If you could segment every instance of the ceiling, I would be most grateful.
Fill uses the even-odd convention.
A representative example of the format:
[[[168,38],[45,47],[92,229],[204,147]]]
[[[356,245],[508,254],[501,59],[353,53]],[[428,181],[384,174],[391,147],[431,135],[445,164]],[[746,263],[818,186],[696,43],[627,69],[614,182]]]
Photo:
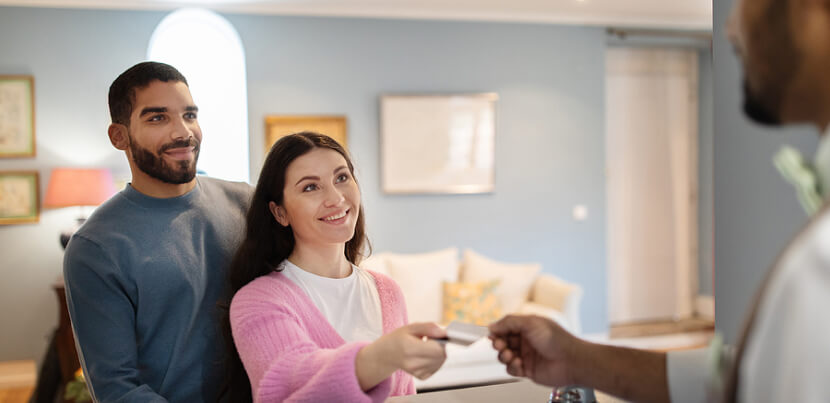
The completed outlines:
[[[170,10],[182,7],[205,7],[221,12],[259,14],[422,19],[444,19],[569,24],[710,31],[712,26],[712,0],[0,0],[0,6],[54,7],[63,8],[163,10]]]

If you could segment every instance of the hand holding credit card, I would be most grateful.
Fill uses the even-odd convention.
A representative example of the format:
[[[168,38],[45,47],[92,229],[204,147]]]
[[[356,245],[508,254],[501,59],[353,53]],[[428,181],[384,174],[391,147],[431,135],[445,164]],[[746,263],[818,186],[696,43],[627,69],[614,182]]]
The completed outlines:
[[[479,340],[488,336],[489,332],[488,328],[484,326],[479,326],[463,322],[453,321],[446,328],[447,337],[440,339],[433,339],[443,344],[449,343],[458,344],[464,346],[468,346]]]

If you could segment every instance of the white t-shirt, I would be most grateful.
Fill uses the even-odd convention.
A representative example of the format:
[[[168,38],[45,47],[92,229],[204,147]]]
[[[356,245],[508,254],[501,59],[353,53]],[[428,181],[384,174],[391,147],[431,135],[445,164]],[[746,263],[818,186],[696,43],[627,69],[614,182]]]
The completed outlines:
[[[667,376],[671,401],[673,403],[705,403],[708,399],[706,379],[709,375],[707,369],[707,362],[709,351],[706,347],[692,350],[672,351],[668,352],[666,359]]]
[[[363,341],[372,341],[380,337],[383,333],[380,300],[374,278],[366,271],[352,264],[352,273],[347,277],[340,279],[323,277],[306,271],[287,260],[280,263],[283,267],[282,273],[305,292],[332,326],[346,342]]]
[[[830,334],[830,251],[830,212],[825,210],[789,248],[781,260],[763,295],[744,353],[743,363],[740,367],[739,402],[767,401],[772,402],[826,403],[830,397],[830,349],[828,341]]]
[[[830,334],[830,316],[826,313],[830,306],[830,211],[824,210],[809,224],[809,228],[792,243],[783,254],[762,295],[740,366],[737,396],[739,402],[774,402],[825,403],[830,396],[830,382],[826,379],[830,371],[830,350],[827,339]],[[704,351],[669,353],[666,359],[672,403],[700,402],[705,400],[704,385],[712,376],[713,367],[708,362]],[[830,127],[822,137],[812,165],[825,203],[830,201]]]
[[[830,394],[830,382],[826,379],[830,371],[830,350],[827,339],[830,334],[830,316],[826,313],[830,306],[830,212],[825,211],[786,251],[770,279],[760,302],[740,367],[738,402],[779,402],[826,403]],[[673,403],[703,402],[707,400],[705,381],[713,370],[707,363],[707,353],[704,349],[690,352],[670,352],[667,357],[668,380]]]

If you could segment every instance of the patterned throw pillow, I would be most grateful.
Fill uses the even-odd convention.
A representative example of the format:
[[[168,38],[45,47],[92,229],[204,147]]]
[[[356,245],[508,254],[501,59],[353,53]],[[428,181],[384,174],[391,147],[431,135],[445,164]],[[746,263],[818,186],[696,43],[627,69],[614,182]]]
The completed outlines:
[[[481,282],[465,283],[461,282],[457,283],[443,282],[443,310],[442,321],[445,325],[452,321],[458,321],[480,325],[488,325],[502,317],[502,311],[500,302],[494,291],[501,281],[497,279]]]

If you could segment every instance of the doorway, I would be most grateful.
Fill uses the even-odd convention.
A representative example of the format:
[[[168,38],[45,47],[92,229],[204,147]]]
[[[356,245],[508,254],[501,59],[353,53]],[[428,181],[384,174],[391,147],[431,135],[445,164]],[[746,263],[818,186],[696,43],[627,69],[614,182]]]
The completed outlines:
[[[695,312],[695,299],[698,289],[698,55],[694,50],[616,47],[607,49],[606,58],[606,163],[608,282],[609,320],[612,326],[635,323],[675,321],[692,317]]]

